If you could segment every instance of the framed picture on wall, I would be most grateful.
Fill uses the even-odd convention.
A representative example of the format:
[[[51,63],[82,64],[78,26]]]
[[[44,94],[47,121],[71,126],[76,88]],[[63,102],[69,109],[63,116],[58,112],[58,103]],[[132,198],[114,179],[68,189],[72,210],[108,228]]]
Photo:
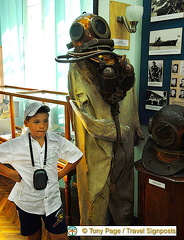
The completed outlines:
[[[159,30],[154,31],[150,31],[149,46],[149,55],[162,55],[177,54],[181,54],[182,36],[182,32],[183,28],[173,28],[169,29]]]
[[[174,60],[172,61],[171,70],[171,74],[170,89],[170,93],[169,104],[175,104],[184,106],[184,60]]]
[[[163,60],[152,60],[148,61],[148,86],[162,87],[163,85]]]
[[[167,105],[167,91],[159,91],[151,90],[147,90],[146,93],[146,102],[145,107],[146,109],[159,111],[160,109],[166,105]]]
[[[151,22],[167,20],[179,18],[183,18],[184,16],[184,0],[152,0],[151,3]]]

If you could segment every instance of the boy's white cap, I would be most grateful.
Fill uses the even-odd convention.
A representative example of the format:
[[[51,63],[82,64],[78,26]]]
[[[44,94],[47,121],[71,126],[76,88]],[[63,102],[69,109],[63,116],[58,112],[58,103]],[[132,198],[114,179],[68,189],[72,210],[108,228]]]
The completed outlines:
[[[40,108],[42,108],[46,110],[48,113],[50,110],[50,108],[46,105],[40,102],[34,102],[32,103],[25,108],[24,117],[25,120],[27,116],[31,117],[34,116]]]

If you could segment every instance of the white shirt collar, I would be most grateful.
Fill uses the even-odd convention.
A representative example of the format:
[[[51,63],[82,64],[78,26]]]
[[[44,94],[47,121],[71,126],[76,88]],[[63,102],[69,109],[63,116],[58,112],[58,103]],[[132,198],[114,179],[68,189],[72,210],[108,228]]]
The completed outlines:
[[[47,131],[47,138],[52,141],[58,141],[58,140],[54,134],[53,135],[51,131]],[[29,131],[30,133],[29,128],[26,133],[24,135],[26,146],[30,146],[29,145],[28,132],[29,134]]]

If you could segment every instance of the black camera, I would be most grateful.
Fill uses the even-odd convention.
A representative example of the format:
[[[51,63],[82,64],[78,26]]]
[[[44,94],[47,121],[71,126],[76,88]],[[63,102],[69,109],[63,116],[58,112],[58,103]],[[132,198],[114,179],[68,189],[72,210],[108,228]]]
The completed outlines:
[[[34,187],[36,190],[42,190],[46,188],[48,179],[47,172],[43,169],[37,169],[34,173],[33,177],[33,181]]]

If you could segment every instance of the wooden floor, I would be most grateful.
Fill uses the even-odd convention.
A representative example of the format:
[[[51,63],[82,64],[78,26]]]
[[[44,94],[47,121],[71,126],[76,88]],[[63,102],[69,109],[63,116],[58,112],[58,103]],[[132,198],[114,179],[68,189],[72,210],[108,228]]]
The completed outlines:
[[[0,240],[19,240],[26,239],[26,237],[21,236],[20,233],[19,226],[19,222],[16,210],[14,203],[13,203],[8,200],[8,196],[14,184],[14,182],[9,179],[4,177],[0,175]],[[43,235],[42,240],[49,240],[48,234],[47,232],[43,230]]]

